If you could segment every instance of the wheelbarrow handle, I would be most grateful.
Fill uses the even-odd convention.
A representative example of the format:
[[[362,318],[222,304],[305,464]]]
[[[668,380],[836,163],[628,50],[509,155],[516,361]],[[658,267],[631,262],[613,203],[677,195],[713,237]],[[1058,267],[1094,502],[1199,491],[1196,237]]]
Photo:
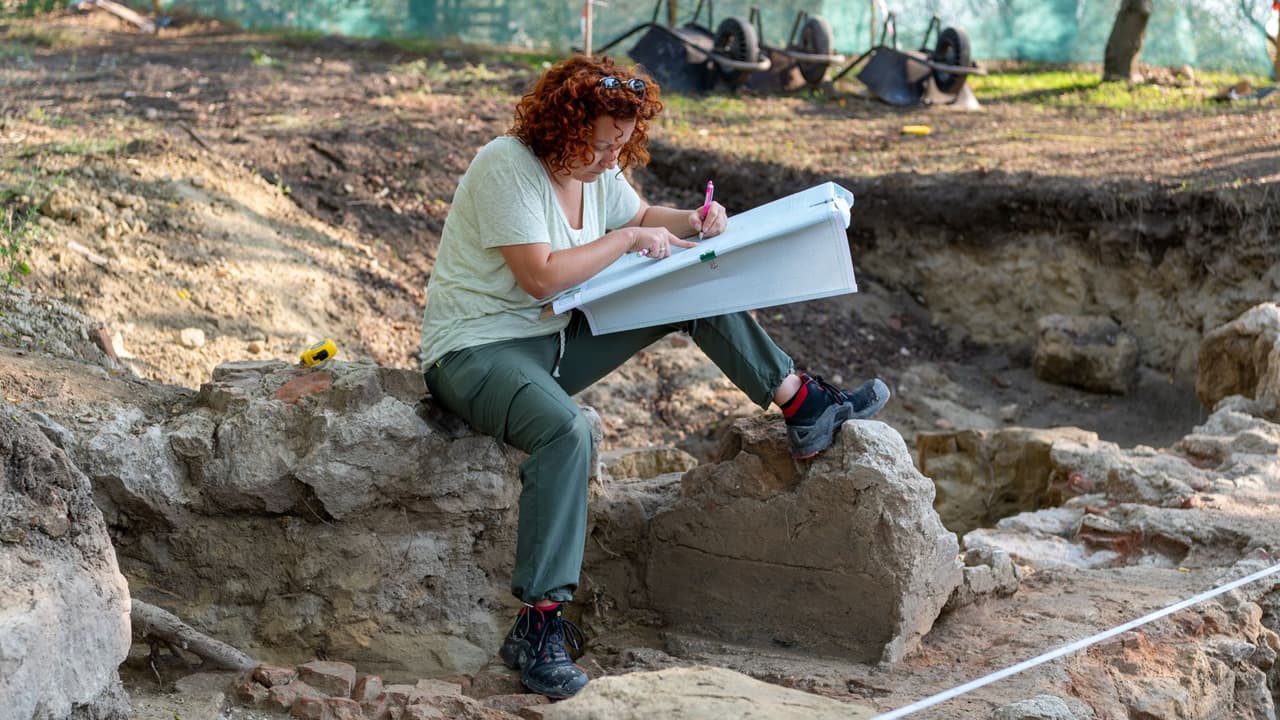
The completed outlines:
[[[843,63],[847,58],[841,54],[819,54],[809,53],[788,49],[777,51],[785,56],[798,62],[813,63],[838,64]]]
[[[831,82],[833,83],[839,80],[873,53],[875,52],[877,48],[873,47],[859,56],[847,65],[831,78]]]
[[[757,62],[752,62],[736,60],[715,52],[707,51],[702,51],[707,58],[721,67],[737,71],[764,72],[769,70],[772,66],[770,58],[762,56]],[[691,45],[691,49],[700,50],[702,49]]]
[[[932,70],[938,70],[955,75],[979,75],[984,76],[988,75],[987,69],[974,66],[961,66],[944,63],[928,59],[924,59],[909,55],[906,55],[907,59],[913,61],[924,64]]]

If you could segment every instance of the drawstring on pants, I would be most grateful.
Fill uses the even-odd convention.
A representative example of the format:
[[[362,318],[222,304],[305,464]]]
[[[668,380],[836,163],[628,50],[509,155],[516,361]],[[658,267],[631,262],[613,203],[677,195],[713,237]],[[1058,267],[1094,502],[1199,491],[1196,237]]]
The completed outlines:
[[[559,370],[561,362],[564,356],[566,348],[566,332],[564,328],[559,331],[559,352],[555,364],[553,368],[552,377],[559,378],[560,376]]]

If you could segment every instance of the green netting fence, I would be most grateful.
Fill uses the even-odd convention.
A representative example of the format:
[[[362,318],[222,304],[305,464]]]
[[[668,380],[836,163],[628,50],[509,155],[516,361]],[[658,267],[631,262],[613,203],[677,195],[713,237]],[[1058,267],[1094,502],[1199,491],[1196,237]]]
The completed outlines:
[[[746,17],[753,5],[761,11],[764,44],[784,46],[797,11],[824,16],[831,23],[837,51],[857,54],[871,47],[887,10],[896,14],[898,35],[903,47],[917,47],[932,15],[969,31],[975,59],[1004,59],[1058,63],[1099,63],[1121,0],[722,0],[704,0],[700,24],[713,28],[723,18],[734,15]],[[365,37],[411,37],[559,51],[581,45],[583,0],[164,0],[163,7],[179,7],[237,22],[248,29],[291,29]],[[1266,34],[1269,19],[1274,25],[1274,0],[1155,0],[1140,61],[1152,65],[1270,74],[1272,66]],[[656,20],[666,24],[667,5],[648,0],[597,0],[594,6],[594,46],[599,47],[636,25]],[[677,3],[680,24],[690,19],[699,3],[683,0]],[[7,5],[49,5],[51,0],[4,0]]]

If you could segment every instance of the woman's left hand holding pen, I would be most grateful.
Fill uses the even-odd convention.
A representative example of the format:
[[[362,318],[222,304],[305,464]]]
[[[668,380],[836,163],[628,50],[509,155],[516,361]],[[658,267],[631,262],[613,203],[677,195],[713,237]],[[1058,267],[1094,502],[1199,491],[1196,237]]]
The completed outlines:
[[[692,211],[689,216],[689,223],[695,233],[701,233],[704,238],[713,237],[723,232],[727,226],[727,211],[719,202],[713,201],[709,204],[705,218],[701,214],[702,208]]]

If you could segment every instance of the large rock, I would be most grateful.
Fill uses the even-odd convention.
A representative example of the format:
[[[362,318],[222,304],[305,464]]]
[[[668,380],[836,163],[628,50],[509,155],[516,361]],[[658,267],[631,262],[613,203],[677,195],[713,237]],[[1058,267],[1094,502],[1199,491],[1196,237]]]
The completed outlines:
[[[116,671],[130,647],[129,588],[119,570],[101,513],[95,507],[89,482],[22,412],[5,403],[0,414],[0,712],[0,718],[59,720],[66,718],[103,720],[126,719],[129,714],[128,701]]]
[[[612,676],[594,680],[576,697],[550,705],[528,708],[523,716],[549,720],[650,720],[654,718],[679,718],[683,720],[722,720],[726,718],[758,720],[863,720],[876,715],[871,709],[765,683],[729,670],[700,666]]]
[[[1089,391],[1122,394],[1129,392],[1136,385],[1139,350],[1137,340],[1109,317],[1097,316],[1048,315],[1038,319],[1037,336],[1033,358],[1033,367],[1037,377],[1047,382],[1078,387]]]
[[[1204,406],[1213,410],[1222,399],[1231,395],[1241,395],[1256,401],[1272,414],[1280,405],[1280,306],[1275,301],[1255,306],[1233,321],[1215,329],[1206,335],[1200,347],[1197,395]]]
[[[696,467],[684,476],[680,500],[654,519],[648,582],[654,605],[672,624],[737,642],[777,644],[812,651],[832,651],[862,661],[895,662],[918,645],[961,578],[956,536],[944,528],[932,506],[934,486],[916,470],[901,436],[885,424],[869,421],[847,422],[832,447],[810,462],[797,463],[789,457],[782,423],[775,416],[738,420],[716,463]]]

